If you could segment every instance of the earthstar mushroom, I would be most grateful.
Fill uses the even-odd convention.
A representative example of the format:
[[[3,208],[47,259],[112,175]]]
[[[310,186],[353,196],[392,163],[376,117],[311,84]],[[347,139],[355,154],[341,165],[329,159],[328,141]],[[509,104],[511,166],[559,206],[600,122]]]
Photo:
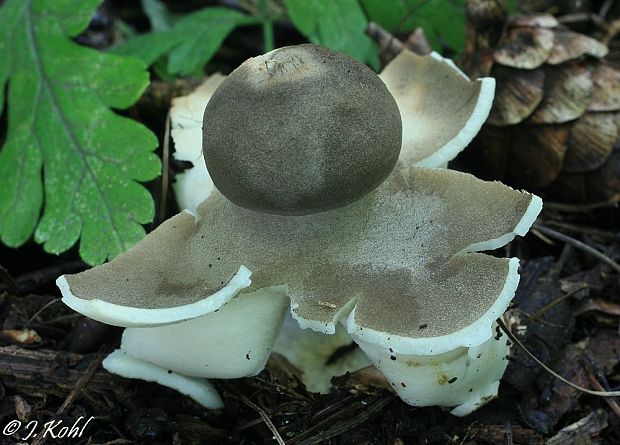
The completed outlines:
[[[505,365],[506,342],[494,340],[493,321],[504,312],[518,284],[518,260],[498,258],[476,252],[501,247],[517,235],[525,235],[543,205],[538,197],[495,183],[484,182],[464,173],[412,165],[439,166],[456,155],[471,139],[489,113],[493,80],[468,81],[453,65],[436,56],[420,57],[404,52],[381,74],[402,115],[404,138],[398,164],[380,185],[347,205],[329,210],[308,206],[312,214],[294,207],[295,216],[260,212],[236,205],[218,191],[213,189],[195,211],[184,211],[162,224],[135,247],[106,264],[79,274],[59,278],[64,299],[85,314],[112,324],[138,326],[126,332],[121,347],[127,354],[178,374],[199,377],[232,378],[222,345],[212,330],[220,323],[230,329],[229,347],[241,352],[260,335],[261,360],[239,373],[250,375],[265,364],[290,299],[292,317],[303,327],[331,335],[340,323],[387,378],[405,401],[419,405],[457,406],[453,413],[464,416],[494,394]],[[441,387],[415,388],[422,371]],[[155,315],[165,307],[175,316]],[[463,370],[469,364],[480,372]],[[452,117],[457,124],[452,127],[447,123]]]
[[[248,60],[236,69],[222,82],[208,102],[203,121],[203,147],[207,168],[216,188],[232,202],[249,209],[277,214],[307,214],[342,207],[362,197],[382,183],[395,166],[400,151],[402,126],[398,106],[383,82],[366,66],[346,55],[318,46],[308,44],[281,48]]]

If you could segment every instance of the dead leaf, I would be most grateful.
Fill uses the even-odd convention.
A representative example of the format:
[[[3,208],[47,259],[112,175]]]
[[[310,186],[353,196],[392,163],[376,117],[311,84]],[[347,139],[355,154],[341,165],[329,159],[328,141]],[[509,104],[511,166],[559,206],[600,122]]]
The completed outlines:
[[[11,344],[28,345],[40,342],[41,338],[35,330],[29,329],[24,329],[20,330],[14,329],[7,329],[0,331],[0,342]]]

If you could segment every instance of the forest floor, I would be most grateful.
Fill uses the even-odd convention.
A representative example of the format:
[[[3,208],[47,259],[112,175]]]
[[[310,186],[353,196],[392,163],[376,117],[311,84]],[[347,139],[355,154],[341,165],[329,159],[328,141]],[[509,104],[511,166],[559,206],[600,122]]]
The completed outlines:
[[[2,251],[2,262],[12,255],[12,266],[31,266],[16,274],[3,271],[0,298],[0,422],[3,428],[18,419],[23,426],[15,436],[0,432],[0,444],[13,443],[53,419],[72,426],[78,419],[91,419],[82,437],[63,440],[48,438],[48,443],[120,444],[145,441],[156,444],[275,444],[274,430],[286,444],[400,444],[547,443],[551,444],[620,443],[620,406],[616,398],[587,395],[557,380],[541,368],[515,344],[513,353],[497,399],[466,418],[453,417],[439,408],[414,408],[399,400],[379,377],[368,371],[337,378],[329,395],[310,394],[274,357],[258,377],[214,382],[226,402],[224,410],[206,410],[182,395],[152,383],[124,379],[106,372],[99,366],[105,354],[118,345],[121,330],[83,318],[59,302],[59,293],[52,284],[57,275],[78,270],[84,267],[69,254],[59,258],[43,256],[33,244],[19,253]],[[620,281],[616,262],[620,257],[620,235],[617,230],[620,213],[613,205],[580,213],[580,207],[549,204],[531,234],[512,243],[510,250],[522,256],[522,280],[511,311],[514,333],[527,327],[527,334],[522,338],[527,348],[562,376],[588,389],[613,390],[620,385],[618,366],[620,359]],[[555,231],[566,234],[567,240],[554,239]],[[602,253],[604,257],[593,257],[590,248]],[[32,436],[28,443],[43,444]]]

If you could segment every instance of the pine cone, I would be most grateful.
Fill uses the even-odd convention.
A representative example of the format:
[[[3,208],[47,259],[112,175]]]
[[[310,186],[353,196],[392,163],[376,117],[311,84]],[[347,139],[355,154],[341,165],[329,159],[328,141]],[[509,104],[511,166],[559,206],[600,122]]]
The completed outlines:
[[[494,76],[497,82],[495,102],[489,117],[482,130],[459,160],[464,161],[480,175],[505,181],[513,185],[537,191],[555,199],[576,202],[616,200],[620,197],[620,71],[603,59],[608,50],[604,43],[562,27],[553,16],[542,15],[509,18],[496,0],[470,0],[468,4],[468,43],[460,64],[471,77]]]

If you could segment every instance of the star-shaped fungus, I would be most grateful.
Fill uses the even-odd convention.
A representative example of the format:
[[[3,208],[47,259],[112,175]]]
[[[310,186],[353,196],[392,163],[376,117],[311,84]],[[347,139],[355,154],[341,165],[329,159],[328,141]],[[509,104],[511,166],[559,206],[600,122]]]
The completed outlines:
[[[301,327],[332,335],[340,323],[406,403],[454,407],[453,414],[465,415],[496,394],[506,363],[506,339],[495,335],[494,321],[504,313],[518,285],[518,260],[491,256],[478,252],[497,248],[526,233],[543,206],[539,197],[458,172],[437,168],[453,158],[474,136],[489,112],[494,86],[492,78],[471,82],[449,62],[437,56],[419,57],[405,51],[386,68],[378,79],[367,67],[341,54],[311,45],[283,48],[247,61],[224,80],[218,78],[204,89],[214,91],[205,110],[203,144],[207,167],[218,189],[208,190],[196,211],[186,210],[166,221],[133,248],[108,263],[79,274],[59,277],[58,281],[65,303],[79,312],[106,323],[127,327],[120,348],[103,365],[117,374],[153,380],[178,389],[207,406],[218,407],[222,402],[203,378],[232,378],[253,375],[263,369],[290,303],[291,314]]]

